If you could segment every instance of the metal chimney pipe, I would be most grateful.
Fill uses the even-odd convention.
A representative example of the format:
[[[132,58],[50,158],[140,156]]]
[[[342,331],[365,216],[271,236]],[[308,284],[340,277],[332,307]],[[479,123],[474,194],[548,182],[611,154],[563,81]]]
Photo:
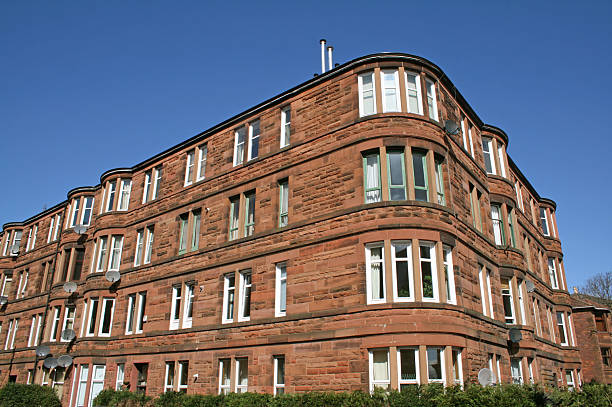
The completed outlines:
[[[321,72],[324,73],[325,73],[325,49],[326,41],[325,39],[321,39],[320,41],[321,47],[321,68],[322,68]]]
[[[332,58],[333,46],[329,46],[327,47],[328,53],[328,69],[331,70],[333,69]]]

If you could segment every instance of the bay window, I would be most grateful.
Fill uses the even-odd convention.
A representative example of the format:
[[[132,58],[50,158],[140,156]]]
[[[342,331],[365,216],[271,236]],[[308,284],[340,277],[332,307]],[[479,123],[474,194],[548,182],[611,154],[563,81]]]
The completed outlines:
[[[394,301],[414,301],[414,282],[412,268],[412,246],[410,241],[391,241],[392,267],[394,291]]]
[[[400,99],[398,72],[397,70],[389,70],[385,69],[381,71],[381,79],[383,98],[382,102],[383,108],[383,113],[400,111]]]
[[[408,113],[423,114],[420,76],[416,73],[405,71],[405,77],[407,102]]]
[[[387,166],[388,174],[389,196],[389,200],[406,200],[406,180],[405,173],[404,154],[403,150],[395,150],[387,149]]]
[[[383,252],[383,243],[366,244],[366,279],[367,283],[366,287],[368,304],[375,303],[383,303],[386,301],[385,292],[385,274]]]
[[[360,117],[371,115],[376,113],[376,96],[374,76],[374,72],[369,72],[358,75],[358,80],[359,106]]]
[[[370,384],[370,391],[373,392],[375,388],[381,388],[387,391],[390,387],[390,376],[389,355],[389,351],[386,349],[369,350]]]
[[[427,99],[429,115],[430,119],[438,121],[438,113],[436,95],[435,83],[428,79],[426,79]]]

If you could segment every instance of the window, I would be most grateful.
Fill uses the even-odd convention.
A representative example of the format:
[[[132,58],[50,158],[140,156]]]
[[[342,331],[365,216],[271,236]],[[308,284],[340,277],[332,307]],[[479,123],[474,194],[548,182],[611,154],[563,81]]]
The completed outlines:
[[[240,285],[239,308],[239,314],[238,321],[247,321],[250,319],[251,299],[251,287],[252,289],[251,279],[252,275],[251,270],[240,271]]]
[[[52,320],[49,340],[50,342],[54,342],[57,340],[57,336],[59,328],[60,317],[61,311],[61,306],[56,306],[52,309],[54,309]]]
[[[409,72],[405,72],[405,77],[407,96],[408,106],[408,113],[423,114],[421,94],[421,89],[420,76],[416,73]]]
[[[101,316],[100,326],[98,336],[110,336],[111,332],[115,301],[114,299],[104,298],[103,300],[103,304]]]
[[[383,243],[372,244],[366,245],[366,260],[367,302],[368,304],[377,303],[384,303],[386,299],[385,294],[385,275],[383,253]]]
[[[118,181],[112,181],[107,184],[106,194],[107,198],[107,200],[105,208],[105,212],[112,211],[114,207],[114,203],[116,188],[116,182]]]
[[[178,363],[179,370],[178,373],[178,379],[179,379],[177,388],[178,392],[185,392],[187,391],[189,374],[189,362],[187,361],[182,361]]]
[[[40,332],[42,326],[42,322],[43,314],[37,314],[32,316],[32,321],[29,335],[28,340],[28,347],[37,346],[38,344]]]
[[[428,377],[429,382],[436,382],[443,383],[445,382],[444,361],[444,349],[436,347],[427,347],[426,352],[427,359]]]
[[[243,393],[248,391],[248,358],[236,358],[236,376],[235,393]]]
[[[195,163],[194,164],[195,158],[195,153],[194,151],[190,151],[187,155],[186,169],[185,174],[184,186],[187,186],[192,184],[193,180],[193,176]],[[168,368],[168,364],[166,367]]]
[[[30,228],[26,251],[33,250],[35,247],[35,245],[37,237],[38,228],[38,224],[37,224]]]
[[[230,216],[229,237],[229,241],[239,238],[239,219],[240,197],[239,196],[230,198]]]
[[[484,315],[494,319],[492,299],[492,292],[491,285],[490,270],[483,266],[479,265],[479,280],[481,295],[482,311]]]
[[[12,283],[12,274],[5,274],[1,292],[0,291],[0,296],[5,296],[6,298],[10,294]]]
[[[535,331],[536,335],[541,336],[542,336],[541,326],[539,305],[539,301],[534,298],[533,298],[532,302],[534,318]]]
[[[505,156],[504,149],[503,145],[499,144],[497,149],[501,175],[505,178],[507,177],[505,165]]]
[[[415,194],[415,199],[418,201],[423,201],[427,202],[429,200],[428,189],[427,163],[426,160],[426,152],[422,150],[413,150],[412,153],[413,170]]]
[[[571,346],[575,346],[574,331],[572,319],[572,316],[569,312],[567,315],[567,321],[569,341],[568,341]]]
[[[559,288],[557,278],[557,273],[555,265],[555,259],[549,256],[548,261],[548,269],[551,287],[554,289],[558,289]]]
[[[518,181],[516,182],[515,183],[515,187],[517,202],[518,207],[523,211],[524,211],[522,195],[521,187]]]
[[[474,158],[475,158],[474,150],[473,135],[472,137],[473,131],[473,127],[471,123],[468,126],[468,134],[470,146],[470,153],[473,159]]]
[[[279,227],[283,227],[287,226],[288,222],[288,213],[289,187],[288,180],[286,179],[279,182],[279,194],[280,192],[279,201]]]
[[[125,371],[125,365],[122,363],[118,364],[117,365],[117,370],[116,379],[115,390],[117,391],[121,390],[124,383]]]
[[[179,216],[179,249],[178,254],[184,254],[189,246],[190,252],[199,249],[199,239],[201,219],[201,211],[199,210],[192,210],[191,212],[183,214]]]
[[[493,146],[492,139],[484,137],[482,139],[482,144],[483,152],[485,167],[487,174],[496,174],[493,153]]]
[[[135,317],[136,303],[136,294],[128,295],[127,315],[126,320],[126,329],[125,334],[127,335],[133,333]]]
[[[151,262],[154,237],[154,226],[149,226],[145,229],[146,231],[146,242],[144,255],[144,259],[143,264],[147,264]]]
[[[51,217],[50,222],[49,232],[48,234],[47,243],[57,240],[58,232],[60,228],[59,225],[61,225],[61,215],[57,214],[56,215]],[[93,200],[92,203],[93,205]]]
[[[423,301],[438,301],[438,290],[437,271],[435,259],[435,244],[428,242],[420,242],[419,251],[420,259],[422,295]]]
[[[76,308],[73,306],[67,306],[65,309],[63,325],[62,331],[60,335],[61,335],[61,341],[64,342],[69,342],[69,340],[64,339],[64,333],[68,330],[74,331],[74,323],[76,311]]]
[[[141,263],[142,257],[142,253],[144,237],[144,229],[141,229],[137,231],[137,236],[135,252],[134,266],[139,266]]]
[[[254,233],[255,217],[255,192],[245,193],[245,207],[246,205],[245,214],[245,237],[250,236]]]
[[[183,329],[192,327],[193,315],[194,291],[194,282],[189,282],[182,285],[175,285],[172,289],[172,297],[170,321],[170,329],[172,330],[179,329],[179,325]],[[181,320],[181,315],[182,317],[182,323]]]
[[[555,338],[554,325],[552,313],[552,307],[551,307],[547,305],[546,307],[548,323],[549,325],[549,330],[550,338],[552,342],[555,342]]]
[[[228,323],[233,322],[234,314],[234,306],[235,284],[235,273],[229,273],[224,276],[224,287],[223,310],[222,323]]]
[[[11,231],[7,231],[6,234],[5,242],[3,250],[3,256],[6,256],[8,252],[9,244],[11,236]]]
[[[89,311],[87,327],[86,336],[92,336],[95,334],[95,330],[97,314],[98,305],[99,301],[98,298],[94,298],[89,301]]]
[[[131,180],[127,179],[122,179],[121,182],[119,201],[117,210],[122,211],[127,211],[129,206],[129,202],[131,190],[131,184],[132,186]]]
[[[281,355],[282,356],[274,356],[274,376],[273,380],[274,386],[274,395],[284,394],[285,390],[285,357]]]
[[[540,208],[540,217],[542,229],[542,232],[544,236],[550,236],[549,231],[546,209],[542,208]]]
[[[360,117],[375,114],[376,112],[376,102],[374,74],[372,71],[367,73],[361,74],[358,77],[359,106]]]
[[[230,390],[230,383],[231,359],[220,359],[219,364],[219,394],[229,394]]]
[[[412,269],[412,247],[410,241],[391,241],[392,266],[394,289],[394,301],[414,301],[414,281]]]
[[[399,88],[398,70],[381,70],[381,78],[383,98],[382,102],[383,106],[383,113],[390,112],[396,112],[400,111]]]
[[[179,231],[179,254],[185,253],[187,248],[188,228],[188,214],[184,214],[179,216],[179,225],[180,223]]]
[[[399,380],[398,381],[400,391],[408,387],[408,386],[418,384],[420,380],[419,374],[419,353],[418,348],[400,348],[398,352]]]
[[[403,150],[394,150],[389,149],[387,152],[388,186],[389,184],[389,200],[406,200],[406,183],[404,158],[404,154]]]
[[[437,203],[440,205],[446,205],[445,199],[445,195],[443,177],[443,170],[442,166],[443,162],[443,158],[439,157],[435,157],[435,174],[437,194]]]
[[[473,226],[480,231],[482,231],[482,219],[480,209],[480,202],[481,194],[470,182],[469,186],[470,190],[470,206],[473,223]]]
[[[89,398],[89,406],[92,407],[93,400],[97,397],[99,393],[103,390],[106,367],[105,365],[93,365],[93,370],[91,382],[91,386]]]
[[[134,365],[137,371],[137,375],[136,392],[138,393],[145,394],[147,385],[148,373],[148,363],[135,363]]]
[[[73,199],[71,206],[71,208],[69,211],[69,222],[68,227],[73,227],[78,224],[79,208],[80,202],[80,198],[76,198],[78,199]]]
[[[451,366],[453,374],[453,381],[455,385],[463,385],[463,379],[462,364],[461,353],[462,353],[460,349],[452,349],[451,356]]]
[[[89,365],[80,365],[80,373],[78,377],[78,387],[76,401],[76,406],[81,407],[85,406],[85,401],[89,372]]]
[[[519,280],[518,283],[518,297],[520,309],[520,322],[522,325],[526,325],[526,317],[524,296],[525,290],[525,285],[523,281],[524,280]]]
[[[568,346],[568,340],[565,321],[564,314],[563,312],[556,312],[556,316],[557,324],[558,329],[560,338],[560,344],[564,346]]]
[[[16,319],[10,319],[9,322],[5,344],[5,350],[11,349],[15,348],[14,344],[18,327],[19,320],[18,318]]]
[[[136,321],[136,333],[142,333],[143,331],[143,326],[146,319],[145,313],[146,309],[146,292],[142,292],[138,294],[138,315]]]
[[[511,358],[511,371],[512,383],[515,384],[523,384],[523,379],[521,365],[521,359],[519,358]]]
[[[208,147],[206,143],[197,148],[198,158],[198,163],[196,175],[196,182],[204,179],[206,175],[206,168]]]
[[[234,167],[235,166],[242,164],[244,159],[244,148],[246,132],[246,128],[243,126],[235,130],[234,154],[233,163]]]
[[[15,230],[13,234],[13,238],[12,243],[10,247],[9,254],[11,256],[17,256],[19,252],[22,236],[22,230]]]
[[[111,249],[109,259],[108,270],[113,270],[117,271],[120,267],[122,248],[123,240],[123,236],[113,235],[111,242]]]
[[[610,348],[606,347],[602,347],[601,350],[602,359],[603,365],[607,367],[611,367],[612,365],[612,354]]]
[[[258,158],[259,148],[260,124],[259,120],[255,120],[249,124],[249,133],[248,156],[248,161]]]
[[[529,380],[530,384],[534,384],[535,383],[534,368],[533,364],[533,360],[532,358],[528,358],[528,368]]]
[[[380,158],[378,153],[371,153],[373,154],[368,154],[363,157],[364,174],[365,182],[365,203],[372,203],[382,201],[380,171]]]
[[[275,302],[275,316],[279,317],[286,315],[286,296],[287,284],[286,263],[280,263],[276,265]]]
[[[281,110],[281,129],[280,144],[280,148],[286,147],[290,144],[291,128],[291,108],[288,106]]]
[[[502,210],[500,204],[491,204],[491,215],[493,227],[494,236],[495,244],[498,245],[505,245],[506,241],[504,227],[502,219]]]
[[[97,260],[96,272],[103,272],[104,270],[104,265],[107,258],[107,240],[108,240],[106,236],[104,236],[99,238],[98,261]]]
[[[431,80],[427,79],[426,78],[427,99],[429,115],[430,119],[438,121],[438,116],[435,85]]]
[[[515,324],[515,317],[513,296],[511,284],[510,280],[506,279],[501,279],[502,295],[505,319],[506,324]]]
[[[89,226],[90,225],[91,217],[93,210],[94,201],[94,197],[84,197],[83,212],[82,212],[80,224],[85,226]],[[128,192],[128,201],[129,199],[129,190]],[[57,215],[58,217],[58,223],[59,221],[59,215]]]
[[[511,208],[508,212],[508,217],[509,233],[512,247],[517,248],[517,244],[515,236],[515,229],[514,222],[513,211]]]
[[[371,350],[369,353],[370,381],[370,391],[373,392],[375,388],[380,388],[388,390],[390,386],[390,377],[389,354],[388,349],[378,349],[376,350]]]
[[[444,272],[447,302],[455,305],[457,301],[456,298],[454,274],[452,259],[452,248],[448,246],[443,246]]]
[[[595,318],[596,330],[602,332],[607,332],[607,327],[604,314],[600,312],[595,314]]]
[[[146,203],[156,199],[159,193],[161,185],[162,171],[162,166],[160,165],[145,172],[145,178],[144,183],[142,203]]]
[[[575,389],[575,385],[574,380],[573,370],[566,370],[565,373],[566,377],[566,381],[568,389],[569,390],[573,390]]]
[[[27,269],[21,272],[20,271],[20,275],[18,289],[16,294],[16,298],[24,298],[26,293],[29,276],[29,270]]]
[[[174,376],[175,364],[172,360],[171,362],[166,362],[165,367],[165,379],[164,392],[173,391],[174,389]]]

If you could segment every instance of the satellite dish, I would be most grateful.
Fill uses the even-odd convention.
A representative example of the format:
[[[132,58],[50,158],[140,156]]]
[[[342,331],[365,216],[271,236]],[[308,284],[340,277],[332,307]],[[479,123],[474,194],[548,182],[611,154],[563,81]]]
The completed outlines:
[[[459,127],[457,123],[451,120],[446,120],[444,125],[444,129],[446,133],[451,135],[455,135],[458,133]]]
[[[61,367],[66,367],[70,366],[73,362],[73,358],[69,355],[62,355],[57,358],[57,365],[59,365]]]
[[[479,371],[478,375],[478,379],[479,383],[483,386],[489,386],[494,384],[495,382],[495,376],[491,369],[487,368],[484,368]]]
[[[0,305],[5,305],[8,301],[8,297],[6,296],[0,296]]]
[[[64,291],[68,293],[71,293],[75,292],[77,288],[77,284],[74,282],[65,282],[63,286]]]
[[[527,280],[525,281],[526,291],[530,293],[535,291],[535,286],[533,282],[529,280]]]
[[[45,359],[43,363],[44,367],[49,368],[47,369],[52,369],[58,366],[58,359],[53,357],[49,357]]]
[[[46,345],[40,345],[35,348],[36,355],[39,357],[43,357],[47,356],[50,352],[50,347]]]
[[[516,343],[520,342],[522,339],[522,334],[520,330],[515,328],[511,328],[509,331],[509,335],[510,339],[511,342]]]
[[[73,227],[73,231],[78,234],[80,235],[84,234],[87,230],[88,229],[87,226],[83,225],[77,225]]]
[[[17,255],[19,253],[20,249],[20,245],[16,243],[17,244],[13,244],[10,248],[10,254],[13,255]]]
[[[117,271],[108,271],[107,273],[106,271],[105,277],[109,282],[113,283],[119,281],[121,277],[120,273]]]
[[[61,339],[65,341],[69,341],[73,340],[76,336],[76,334],[74,330],[70,329],[66,329],[61,332]]]

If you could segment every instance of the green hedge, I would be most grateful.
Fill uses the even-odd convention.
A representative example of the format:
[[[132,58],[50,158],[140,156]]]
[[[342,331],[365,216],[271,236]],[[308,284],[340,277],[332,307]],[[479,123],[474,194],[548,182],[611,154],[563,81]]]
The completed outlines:
[[[0,389],[0,407],[61,407],[60,401],[55,392],[52,388],[45,386],[19,384],[9,383]]]
[[[361,392],[343,393],[321,393],[317,392],[289,394],[274,397],[268,394],[251,393],[222,395],[187,395],[183,393],[168,392],[154,399],[140,394],[122,391],[103,390],[94,401],[94,406],[113,407],[541,407],[612,407],[612,385],[588,384],[580,391],[570,391],[563,389],[544,388],[536,385],[505,385],[485,387],[470,385],[463,390],[459,386],[444,388],[438,384],[411,387],[401,392],[393,391],[388,393],[380,391],[370,394]]]

